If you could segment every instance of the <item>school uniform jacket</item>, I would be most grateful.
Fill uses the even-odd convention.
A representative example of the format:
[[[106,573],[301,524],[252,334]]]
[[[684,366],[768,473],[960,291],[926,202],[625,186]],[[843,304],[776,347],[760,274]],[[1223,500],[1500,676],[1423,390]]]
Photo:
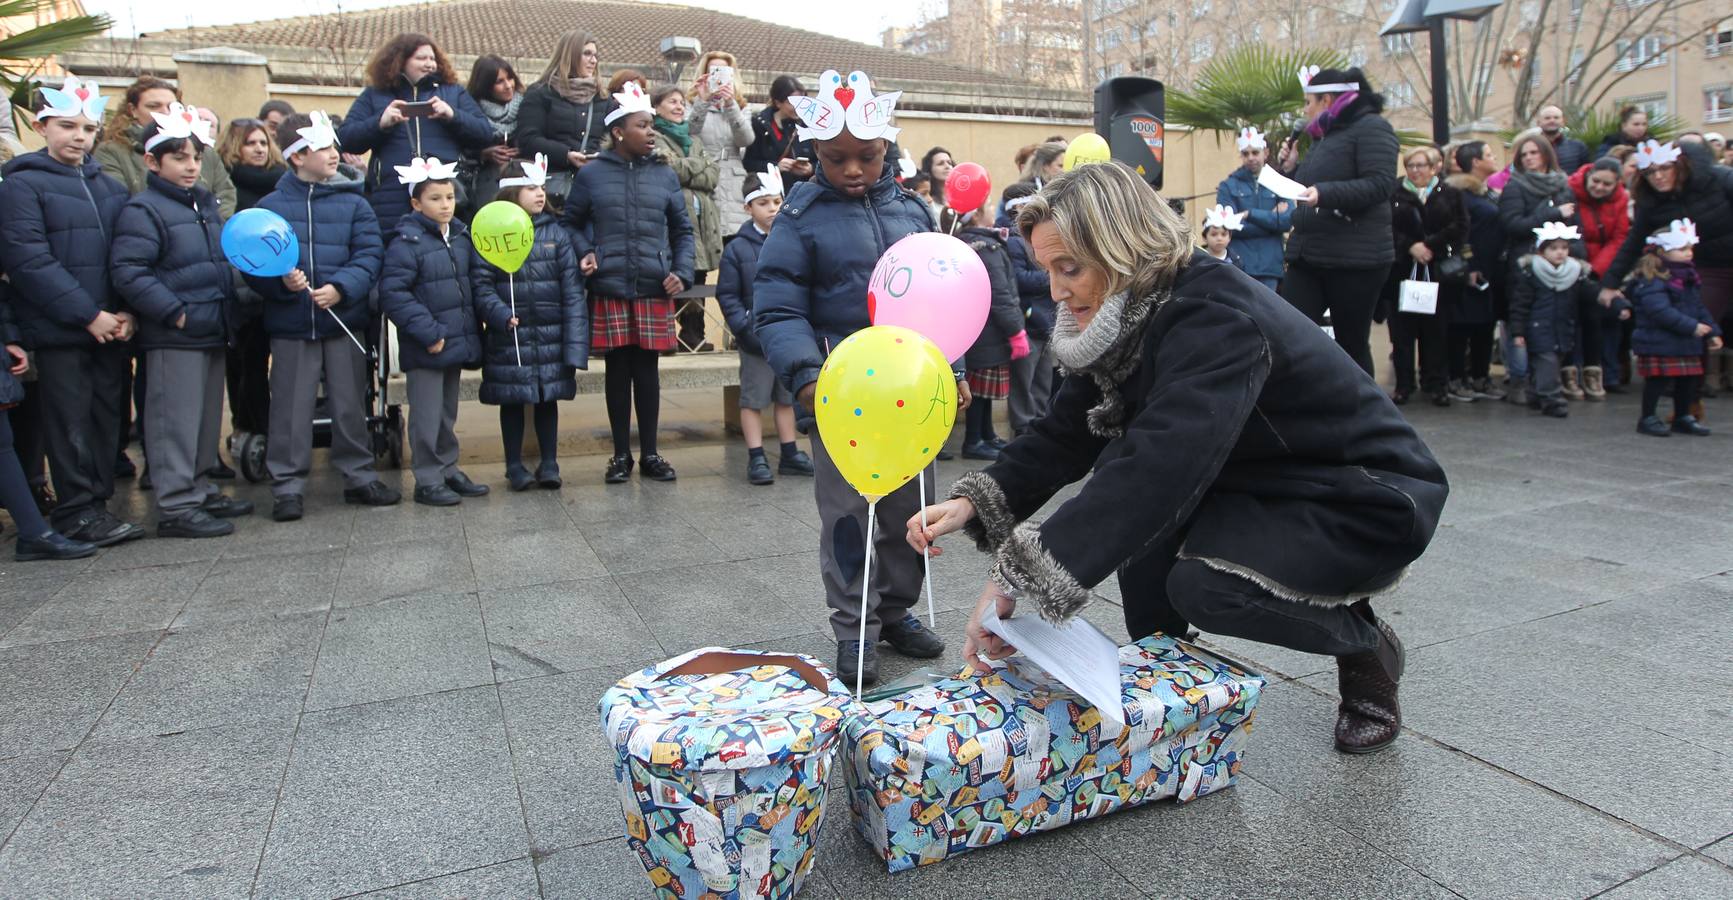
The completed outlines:
[[[15,319],[23,346],[32,349],[95,347],[97,341],[84,329],[101,311],[118,312],[119,298],[112,289],[109,271],[109,251],[119,210],[129,197],[123,184],[103,173],[99,164],[89,157],[77,168],[54,160],[45,149],[17,157],[0,170],[0,262],[11,279]]]
[[[579,259],[595,252],[597,268],[589,278],[588,289],[591,296],[626,299],[666,297],[663,279],[671,272],[689,287],[694,282],[694,230],[687,213],[686,200],[673,169],[652,157],[628,159],[610,148],[578,170],[563,208],[563,222]]]
[[[372,310],[370,294],[378,278],[383,260],[383,246],[377,219],[363,194],[359,171],[341,164],[338,173],[325,183],[304,182],[293,171],[283,174],[275,191],[260,200],[258,207],[277,213],[289,223],[299,241],[299,266],[313,289],[328,283],[337,287],[341,300],[328,310],[319,310],[312,302],[309,290],[289,292],[279,277],[246,276],[246,282],[265,298],[264,324],[269,337],[316,341],[344,335],[344,326],[359,338],[364,334]]]
[[[139,320],[135,342],[144,349],[215,350],[225,348],[232,333],[235,293],[232,271],[222,250],[218,199],[204,187],[181,188],[150,172],[143,192],[132,197],[120,212],[110,256],[115,286]],[[185,315],[184,326],[175,324]]]
[[[483,265],[462,222],[454,219],[443,236],[439,225],[418,211],[399,219],[396,238],[387,249],[380,284],[380,300],[384,313],[398,329],[400,337],[398,360],[403,370],[477,367],[482,361],[481,333],[475,298]],[[427,349],[442,340],[445,346],[436,354]]]
[[[566,231],[553,214],[545,212],[532,218],[536,236],[530,253],[520,269],[511,276],[483,261],[476,263],[481,274],[476,283],[476,306],[484,325],[483,378],[479,398],[484,404],[530,404],[576,397],[575,369],[587,369],[592,331],[579,262]],[[509,327],[513,296],[519,324],[515,331]]]

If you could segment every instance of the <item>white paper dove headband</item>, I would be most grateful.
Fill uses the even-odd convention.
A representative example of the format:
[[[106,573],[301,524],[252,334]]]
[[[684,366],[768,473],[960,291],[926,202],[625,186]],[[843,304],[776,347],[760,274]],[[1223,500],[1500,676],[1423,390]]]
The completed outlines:
[[[76,118],[81,115],[96,123],[102,122],[107,99],[100,95],[93,84],[81,81],[69,72],[62,86],[58,89],[43,86],[39,88],[45,103],[45,108],[35,114],[38,121],[51,117]]]
[[[1636,147],[1634,155],[1637,168],[1642,170],[1657,166],[1674,163],[1681,155],[1681,151],[1674,142],[1661,143],[1652,139],[1639,143]]]
[[[1231,207],[1218,204],[1205,211],[1204,229],[1219,227],[1231,231],[1237,231],[1242,230],[1247,213],[1235,213]]]
[[[643,91],[641,86],[635,81],[628,81],[622,87],[621,91],[612,95],[615,102],[619,104],[617,108],[606,115],[604,122],[609,126],[622,117],[639,112],[654,112],[650,99]]]
[[[303,150],[320,150],[337,144],[337,136],[327,113],[321,110],[315,110],[310,115],[311,123],[307,126],[296,130],[299,138],[283,150],[283,155],[286,159]]]
[[[167,112],[153,112],[152,116],[158,129],[145,143],[145,151],[149,152],[166,141],[178,139],[194,139],[208,147],[213,144],[210,122],[200,117],[194,108],[185,106],[179,102],[173,102]]]
[[[1359,90],[1359,85],[1350,83],[1333,83],[1313,84],[1312,81],[1322,69],[1316,65],[1300,67],[1298,75],[1304,94],[1344,93]]]
[[[850,72],[846,83],[834,68],[821,73],[817,97],[808,96],[790,99],[801,122],[797,129],[800,140],[829,140],[840,134],[845,127],[856,137],[863,140],[884,139],[895,141],[900,129],[889,124],[902,91],[874,96],[870,78],[863,70]]]
[[[749,204],[758,198],[769,196],[783,196],[783,184],[779,171],[773,166],[769,166],[764,173],[757,173],[758,183],[758,188],[745,196],[742,202]]]
[[[1236,139],[1237,149],[1242,152],[1249,149],[1260,150],[1268,148],[1265,136],[1254,127],[1248,127],[1241,130]]]
[[[1666,231],[1648,237],[1646,243],[1660,248],[1666,251],[1680,250],[1698,244],[1699,238],[1694,221],[1688,218],[1673,220]]]
[[[429,181],[450,181],[456,178],[458,163],[443,163],[436,157],[421,158],[417,157],[407,166],[393,166],[399,176],[400,183],[406,186],[412,194],[418,184]]]
[[[1547,242],[1557,240],[1576,241],[1581,239],[1581,234],[1577,226],[1554,221],[1532,229],[1536,237],[1536,247],[1539,247]]]
[[[545,153],[537,153],[532,161],[519,161],[523,172],[522,176],[501,179],[497,184],[502,188],[520,186],[531,186],[540,187],[545,186],[547,179],[547,157]]]

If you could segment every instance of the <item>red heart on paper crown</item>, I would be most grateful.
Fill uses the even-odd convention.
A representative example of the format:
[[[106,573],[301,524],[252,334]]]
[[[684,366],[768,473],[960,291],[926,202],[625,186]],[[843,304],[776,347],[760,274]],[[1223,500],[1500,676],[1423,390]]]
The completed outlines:
[[[74,92],[77,97],[82,101],[88,99],[90,95],[88,90],[81,87]]]
[[[855,91],[851,88],[846,87],[836,88],[834,93],[843,108],[847,108],[855,97]]]

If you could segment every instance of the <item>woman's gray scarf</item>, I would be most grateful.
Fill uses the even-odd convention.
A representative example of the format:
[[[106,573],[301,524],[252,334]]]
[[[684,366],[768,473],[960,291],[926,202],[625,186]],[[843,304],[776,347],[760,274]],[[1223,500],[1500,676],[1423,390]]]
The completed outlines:
[[[1087,421],[1090,432],[1098,437],[1117,438],[1125,432],[1126,408],[1119,387],[1140,362],[1143,338],[1152,315],[1171,295],[1170,289],[1164,286],[1134,300],[1125,291],[1109,297],[1096,312],[1087,328],[1080,328],[1073,313],[1064,305],[1059,306],[1051,340],[1054,356],[1067,375],[1076,374],[1088,375],[1101,392],[1101,402],[1088,411]]]
[[[493,125],[496,134],[505,138],[515,132],[523,97],[522,93],[514,93],[512,100],[502,105],[490,99],[478,99],[478,103],[484,113]]]
[[[1537,254],[1530,257],[1531,269],[1537,278],[1549,289],[1555,291],[1563,291],[1570,288],[1579,281],[1582,275],[1582,263],[1574,257],[1567,257],[1562,265],[1554,266],[1543,257]]]
[[[1514,172],[1511,180],[1519,185],[1529,194],[1540,199],[1558,201],[1570,194],[1568,179],[1564,173],[1555,170],[1544,172],[1522,171]]]

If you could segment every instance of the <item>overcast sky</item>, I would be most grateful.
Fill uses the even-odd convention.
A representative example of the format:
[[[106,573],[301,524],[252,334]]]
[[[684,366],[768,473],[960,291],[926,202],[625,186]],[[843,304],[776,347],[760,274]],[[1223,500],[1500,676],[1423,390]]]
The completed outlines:
[[[199,25],[229,24],[271,18],[324,14],[393,5],[403,5],[403,0],[274,0],[260,4],[239,3],[234,0],[85,0],[84,6],[90,13],[106,13],[115,20],[114,34],[128,37],[136,33]],[[836,7],[827,3],[774,3],[763,0],[699,0],[685,4],[755,17],[773,11],[781,24],[877,44],[880,31],[889,25],[914,23],[924,8],[940,6],[940,0],[881,0],[847,5],[850,15],[839,15]],[[510,15],[510,2],[498,5],[500,15]]]

